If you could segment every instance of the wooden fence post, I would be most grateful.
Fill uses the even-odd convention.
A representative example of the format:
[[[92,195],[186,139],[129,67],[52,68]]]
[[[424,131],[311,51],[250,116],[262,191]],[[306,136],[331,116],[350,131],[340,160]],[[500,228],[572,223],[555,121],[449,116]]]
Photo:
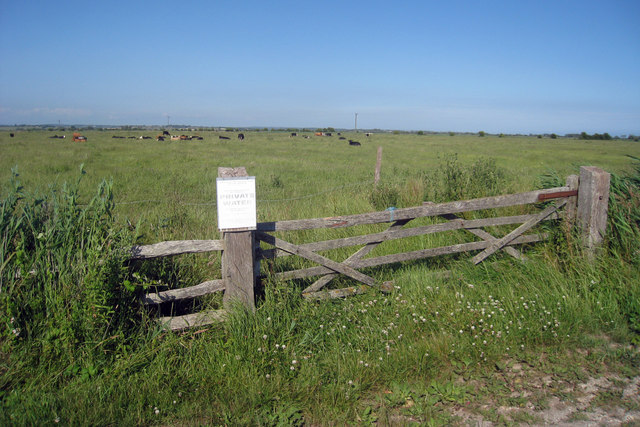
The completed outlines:
[[[377,159],[375,171],[374,176],[374,185],[376,188],[379,182],[380,178],[380,177],[382,158],[382,146],[379,146],[377,150]]]
[[[575,224],[577,212],[577,196],[572,196],[567,198],[567,203],[565,206],[565,214],[564,219],[566,230],[570,231]],[[566,187],[570,188],[570,190],[578,190],[579,186],[579,175],[569,175],[566,180]]]
[[[607,221],[607,217],[609,194],[610,174],[603,170],[596,167],[588,166],[582,166],[580,171],[578,197],[577,218],[577,223],[580,228],[581,239],[589,254],[593,255],[595,248],[601,244],[604,238]]]
[[[232,304],[239,303],[251,311],[255,311],[255,289],[256,277],[254,264],[256,263],[255,250],[255,231],[237,231],[223,232],[224,248],[222,255],[222,275],[225,285],[225,290],[223,301],[225,308],[230,308]],[[227,168],[219,167],[218,176],[223,178],[248,176],[245,168]]]

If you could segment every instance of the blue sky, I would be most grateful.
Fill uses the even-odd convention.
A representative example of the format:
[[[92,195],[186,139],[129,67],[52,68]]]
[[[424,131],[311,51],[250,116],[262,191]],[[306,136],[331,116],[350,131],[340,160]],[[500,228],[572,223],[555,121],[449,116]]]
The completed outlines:
[[[588,133],[640,134],[640,0],[468,1],[210,1],[66,1],[0,0],[0,124],[160,124],[173,123],[209,126],[353,127],[357,111],[359,128],[518,133]]]

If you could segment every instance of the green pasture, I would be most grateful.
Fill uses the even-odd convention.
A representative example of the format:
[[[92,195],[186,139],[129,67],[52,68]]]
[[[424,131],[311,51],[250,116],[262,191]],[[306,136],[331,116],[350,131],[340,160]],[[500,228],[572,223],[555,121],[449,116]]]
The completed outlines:
[[[61,131],[0,132],[0,425],[430,425],[469,425],[487,421],[499,425],[544,424],[538,414],[556,399],[571,406],[584,400],[586,382],[605,379],[611,383],[564,423],[600,411],[634,414],[640,409],[638,398],[623,391],[640,375],[640,162],[640,143],[623,140],[602,141],[465,135],[343,134],[363,144],[355,148],[337,137],[290,138],[287,132],[246,132],[242,143],[233,133],[197,132],[204,141],[164,141],[111,138],[115,136],[156,136],[156,131],[86,131],[87,143],[48,137]],[[499,253],[475,267],[467,254],[364,270],[378,281],[394,280],[392,293],[373,291],[344,299],[321,302],[302,300],[300,292],[308,281],[276,281],[270,272],[301,263],[285,256],[275,264],[265,261],[255,314],[232,308],[225,323],[179,333],[167,332],[155,320],[158,313],[140,304],[140,294],[147,289],[188,286],[220,276],[219,254],[197,254],[130,263],[126,249],[135,243],[153,243],[164,240],[217,238],[215,184],[218,166],[245,166],[256,177],[259,222],[350,214],[443,201],[504,194],[563,184],[567,175],[577,173],[580,165],[594,165],[613,173],[605,245],[589,258],[572,232],[560,223],[545,224],[551,240],[524,248],[528,261],[520,262]],[[402,252],[475,239],[461,230],[383,243],[371,255]],[[378,230],[376,226],[285,233],[290,242],[314,241]],[[218,308],[222,298],[215,294],[163,311]],[[382,176],[377,189],[373,184],[377,147],[383,147]],[[331,251],[327,256],[342,261],[354,248]],[[334,288],[354,285],[351,280],[340,278],[331,283]],[[451,275],[436,274],[446,268]]]
[[[67,139],[49,139],[51,135],[64,133],[59,131],[19,131],[13,139],[8,132],[0,132],[0,182],[5,190],[13,167],[17,167],[22,184],[30,188],[77,181],[81,163],[86,171],[81,183],[81,194],[89,195],[102,179],[112,179],[118,216],[134,223],[140,219],[161,232],[159,237],[212,238],[216,236],[215,182],[218,166],[245,166],[250,175],[256,176],[259,221],[269,221],[367,212],[376,209],[369,203],[378,146],[383,148],[381,183],[417,193],[404,203],[420,203],[429,184],[429,177],[444,161],[455,155],[459,164],[469,165],[480,159],[490,159],[507,174],[504,193],[535,189],[539,175],[554,171],[561,179],[577,171],[580,165],[598,166],[611,172],[629,171],[631,160],[627,155],[640,156],[640,144],[628,140],[594,141],[513,136],[427,135],[380,133],[367,137],[361,133],[344,133],[345,141],[336,136],[303,138],[304,132],[292,138],[285,132],[243,132],[247,139],[238,142],[235,132],[173,132],[203,135],[204,141],[164,141],[129,139],[115,139],[111,136],[156,136],[157,131],[86,131],[87,143],[73,143],[70,138],[72,132],[66,132]],[[361,147],[348,146],[349,139],[360,141]],[[218,136],[228,136],[231,140],[220,140]]]

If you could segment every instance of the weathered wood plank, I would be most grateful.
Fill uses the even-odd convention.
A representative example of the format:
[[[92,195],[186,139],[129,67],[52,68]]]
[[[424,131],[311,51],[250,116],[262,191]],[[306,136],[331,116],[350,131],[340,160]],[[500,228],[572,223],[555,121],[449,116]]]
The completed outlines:
[[[254,238],[252,230],[243,232],[225,232],[224,235],[226,249],[223,253],[222,272],[222,276],[225,283],[225,293],[223,298],[225,307],[234,304],[232,300],[238,302],[246,307],[251,311],[255,310],[255,273],[254,264],[255,260],[254,251]]]
[[[222,322],[226,319],[227,314],[225,310],[210,310],[182,316],[171,317],[171,316],[158,318],[158,322],[163,325],[169,330],[174,331]]]
[[[396,230],[394,229],[372,234],[337,239],[325,241],[307,243],[298,245],[300,247],[314,252],[364,244],[377,243],[390,240],[461,229],[469,229],[493,226],[520,224],[532,218],[535,214],[523,215],[481,219],[473,220],[454,220],[446,223]],[[266,250],[260,250],[258,256],[262,258],[272,258],[275,256],[290,256],[289,252],[277,250],[268,249]],[[559,215],[553,214],[546,219],[557,219]]]
[[[396,220],[409,219],[453,213],[465,212],[477,210],[498,208],[535,203],[539,202],[538,197],[542,194],[547,194],[572,190],[566,187],[553,188],[509,195],[498,196],[481,198],[463,201],[455,201],[426,206],[396,209],[392,212],[386,211],[362,214],[323,218],[294,220],[258,223],[256,228],[260,231],[286,231],[322,228],[335,228],[377,223],[392,222]]]
[[[149,259],[159,257],[176,255],[190,253],[195,253],[215,251],[220,251],[224,250],[224,242],[221,240],[184,240],[180,241],[167,241],[149,245],[137,246],[133,246],[130,251],[131,255],[131,259]]]
[[[510,242],[539,223],[540,222],[566,204],[566,199],[555,206],[549,206],[540,213],[500,239],[495,240],[490,242],[490,245],[481,253],[476,255],[472,260],[473,264],[478,264],[501,248],[505,246]]]
[[[221,291],[225,289],[224,281],[220,279],[203,282],[197,285],[186,288],[174,289],[157,293],[148,293],[142,298],[144,303],[148,305],[153,304],[157,304],[202,296],[216,292]]]
[[[343,288],[339,289],[319,291],[309,292],[303,292],[302,294],[303,298],[313,300],[320,300],[333,299],[345,297],[365,293],[371,288],[366,286],[362,285],[360,286]]]
[[[343,262],[347,265],[351,265],[353,261],[363,258],[379,245],[382,241],[377,242],[371,242],[366,245],[353,254]],[[308,292],[313,292],[318,291],[328,284],[333,279],[339,275],[336,273],[331,273],[322,277],[304,290],[303,293]],[[387,231],[391,231],[402,228],[406,224],[412,220],[403,220],[401,221],[397,221],[389,227]]]
[[[331,271],[340,273],[373,287],[378,287],[374,279],[346,265],[337,262],[310,251],[304,249],[275,237],[266,233],[258,232],[256,235],[259,239],[279,248],[296,255],[303,257],[326,267]]]
[[[574,196],[567,199],[567,203],[564,210],[564,220],[566,224],[567,229],[570,230],[575,222],[577,213],[577,203],[578,197]],[[573,189],[577,190],[579,186],[579,175],[569,175],[566,180],[566,186]]]
[[[577,223],[581,229],[583,243],[586,247],[590,255],[593,255],[593,249],[601,243],[604,237],[607,223],[610,180],[610,174],[596,167],[584,167],[580,167],[579,189],[577,213]]]
[[[481,241],[428,249],[398,254],[395,254],[359,260],[352,265],[353,268],[359,268],[372,267],[399,262],[411,261],[438,256],[484,249],[491,243],[486,241]],[[276,273],[274,277],[284,280],[298,279],[331,273],[331,269],[321,266],[302,269]],[[549,234],[543,233],[541,234],[536,234],[521,236],[513,240],[510,245],[533,243],[547,239]]]
[[[466,230],[476,236],[488,241],[493,241],[498,239],[492,235],[484,230],[480,228],[464,228]],[[525,258],[518,250],[511,246],[507,246],[503,248],[505,252],[517,259],[524,260]],[[454,214],[446,214],[440,216],[451,221],[456,220],[460,220],[461,218]]]

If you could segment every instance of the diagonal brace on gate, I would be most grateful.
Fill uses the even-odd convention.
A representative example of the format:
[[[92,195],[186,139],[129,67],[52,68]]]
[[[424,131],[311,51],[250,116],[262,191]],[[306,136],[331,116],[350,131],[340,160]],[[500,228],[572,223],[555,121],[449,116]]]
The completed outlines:
[[[300,256],[307,259],[322,265],[334,271],[345,275],[372,287],[379,287],[375,280],[371,277],[362,273],[343,263],[339,263],[323,256],[294,244],[285,241],[263,232],[256,232],[256,237],[260,240],[272,245],[289,253]]]
[[[367,255],[375,248],[382,243],[382,239],[381,241],[368,243],[346,259],[343,264],[350,266]],[[311,285],[302,291],[303,294],[318,291],[328,284],[333,279],[339,275],[336,273],[330,273],[323,276]],[[386,231],[392,231],[401,228],[413,219],[405,219],[394,222]]]
[[[564,200],[555,206],[550,206],[517,228],[500,239],[494,240],[491,243],[485,250],[473,257],[472,261],[474,264],[478,264],[491,255],[502,248],[521,235],[554,213],[566,204],[568,200]]]
[[[497,238],[484,230],[480,228],[463,228],[467,231],[484,240],[489,242],[497,240]],[[501,249],[513,257],[520,260],[525,260],[525,256],[519,251],[515,248],[511,246],[507,246]],[[451,221],[456,220],[461,220],[461,218],[454,214],[444,214],[439,216],[443,218]]]

